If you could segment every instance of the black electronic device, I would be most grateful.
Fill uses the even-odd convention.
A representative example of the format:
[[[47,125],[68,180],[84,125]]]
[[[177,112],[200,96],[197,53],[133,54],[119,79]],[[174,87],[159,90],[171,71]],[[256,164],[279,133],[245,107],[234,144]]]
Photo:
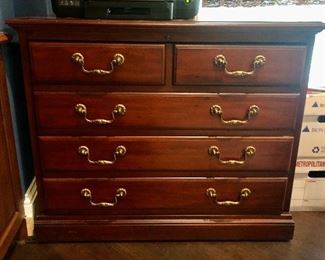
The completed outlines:
[[[52,5],[54,13],[59,17],[71,17],[100,19],[152,19],[157,20],[180,19],[190,19],[196,16],[198,12],[200,0],[52,0]]]

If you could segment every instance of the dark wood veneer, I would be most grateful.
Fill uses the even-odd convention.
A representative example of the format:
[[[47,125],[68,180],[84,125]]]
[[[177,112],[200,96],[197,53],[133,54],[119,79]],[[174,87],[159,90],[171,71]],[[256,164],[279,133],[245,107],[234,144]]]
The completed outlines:
[[[102,92],[92,92],[82,93],[78,92],[64,93],[57,93],[41,92],[35,94],[35,107],[40,131],[48,129],[54,129],[61,134],[69,133],[76,128],[87,130],[87,135],[98,135],[98,131],[117,130],[140,130],[149,132],[153,130],[189,130],[193,129],[208,130],[218,130],[222,129],[233,130],[245,129],[254,130],[273,130],[294,129],[299,98],[298,94],[244,94],[239,93],[231,94],[199,93],[201,94],[188,93],[184,94],[166,93],[136,93],[114,94]],[[127,110],[125,115],[119,117],[111,124],[102,125],[87,123],[82,115],[75,112],[75,106],[80,103],[85,105],[87,109],[87,118],[92,119],[112,119],[111,113],[117,104],[124,104]],[[259,108],[258,115],[250,119],[247,124],[230,125],[222,123],[219,116],[212,116],[210,110],[213,105],[219,105],[223,111],[222,117],[226,120],[236,119],[246,120],[249,107],[256,104]]]
[[[262,178],[258,179],[248,178],[243,179],[239,178],[217,178],[213,179],[199,178],[182,178],[177,179],[173,178],[122,178],[124,179],[117,178],[113,179],[44,179],[46,206],[46,210],[55,210],[58,212],[70,214],[110,214],[108,215],[121,214],[129,215],[138,214],[170,214],[268,214],[279,214],[282,210],[282,204],[286,183],[286,178]],[[103,208],[91,206],[88,199],[82,197],[80,193],[83,188],[91,189],[92,195],[93,202],[113,202],[116,190],[123,187],[128,194],[124,197],[118,199],[115,207],[111,207]],[[238,201],[240,192],[244,188],[248,188],[252,192],[250,196],[238,205],[230,206],[216,204],[214,200],[223,201]],[[206,194],[207,188],[214,188],[217,192],[217,198],[209,198]]]
[[[146,241],[159,240],[163,241],[178,240],[184,241],[219,240],[260,240],[264,241],[283,240],[288,240],[292,239],[294,231],[294,221],[284,216],[280,219],[262,215],[245,218],[241,217],[240,219],[232,217],[228,218],[224,216],[222,219],[215,218],[205,218],[199,219],[193,218],[188,220],[169,217],[168,219],[160,218],[152,220],[142,219],[110,221],[112,220],[101,221],[97,219],[93,221],[75,220],[62,219],[52,215],[52,218],[40,217],[37,221],[42,228],[37,230],[38,239],[49,242],[62,241],[135,241],[133,240]]]
[[[57,41],[118,42],[156,42],[199,43],[274,43],[283,43],[292,44],[296,43],[305,44],[309,43],[310,38],[320,31],[325,28],[324,24],[317,22],[301,22],[297,23],[275,22],[214,22],[216,21],[205,22],[192,20],[162,21],[107,20],[66,19],[27,17],[28,18],[13,19],[7,22],[13,27],[26,32],[30,40],[44,40],[44,39]]]
[[[180,85],[187,85],[191,84],[202,85],[268,85],[276,85],[299,84],[304,69],[304,65],[306,53],[306,47],[302,46],[298,46],[240,45],[225,45],[176,45],[175,56],[176,61],[175,64],[175,84]],[[226,68],[231,71],[252,71],[252,64],[254,60],[259,54],[266,58],[264,65],[256,70],[255,74],[248,77],[237,77],[225,74],[223,68],[217,67],[214,63],[214,58],[219,55],[223,55],[226,59],[227,63]]]
[[[53,43],[43,43],[35,42],[30,45],[31,59],[31,66],[33,79],[38,82],[62,83],[95,84],[104,84],[108,86],[112,84],[125,85],[131,84],[160,85],[164,84],[165,76],[165,46],[160,44],[153,45],[145,44],[109,44]],[[71,60],[74,53],[79,53],[83,55],[85,68],[89,70],[98,69],[109,71],[111,67],[110,63],[115,54],[122,54],[125,60],[122,65],[114,67],[114,72],[106,76],[101,75],[87,74],[83,73],[80,65],[76,64]]]
[[[19,18],[7,22],[18,30],[20,38],[35,168],[39,195],[39,209],[36,219],[35,233],[37,238],[44,241],[67,240],[262,240],[287,240],[292,238],[294,226],[289,210],[294,171],[314,35],[325,27],[322,23],[227,23],[191,21],[138,21],[90,20],[43,18]],[[125,75],[118,67],[118,73],[103,77],[80,74],[71,61],[71,53],[78,49],[87,54],[90,66],[102,68],[108,61],[103,53],[118,50],[125,50],[133,64],[125,64]],[[247,183],[258,196],[236,207],[228,206],[218,214],[211,204],[206,204],[206,195],[197,190],[213,183],[228,195],[223,198],[233,200],[234,190]],[[125,184],[131,193],[130,198],[111,210],[93,208],[80,194],[80,188],[88,186],[94,191],[94,200],[111,199],[105,192]],[[268,63],[263,70],[257,70],[256,75],[233,79],[214,67],[213,60],[220,50],[229,60],[229,70],[247,70],[255,54],[266,54]],[[86,103],[90,118],[107,117],[115,103],[125,103],[128,113],[109,126],[89,126],[74,111],[75,102]],[[260,114],[244,126],[224,126],[209,114],[210,105],[216,102],[222,105],[224,119],[244,118],[247,105],[253,102],[261,107]],[[101,167],[88,164],[86,158],[79,155],[77,149],[80,145],[87,145],[91,150],[91,159],[105,159],[120,144],[127,146],[127,155],[112,166]],[[241,159],[242,146],[255,145],[258,152],[242,166],[231,168],[218,162],[216,157],[209,156],[207,150],[211,144],[220,146],[222,160]],[[49,49],[54,50],[58,59],[54,59]],[[152,58],[140,60],[148,54]]]
[[[194,137],[130,137],[126,136],[120,137],[56,137],[40,136],[39,141],[40,149],[42,156],[43,171],[69,171],[95,171],[122,170],[126,171],[139,170],[198,170],[206,171],[210,170],[239,171],[285,171],[289,170],[293,141],[293,137],[252,137],[224,136],[207,138],[198,136]],[[126,153],[123,157],[119,157],[113,165],[96,165],[88,163],[87,157],[79,154],[77,149],[81,146],[88,146],[91,160],[107,160],[112,161],[115,149],[122,144],[126,149]],[[249,146],[253,146],[256,150],[255,155],[247,158],[243,165],[232,165],[220,163],[216,156],[209,155],[208,151],[210,146],[217,146],[220,151],[220,160],[233,160],[244,161],[243,151]]]

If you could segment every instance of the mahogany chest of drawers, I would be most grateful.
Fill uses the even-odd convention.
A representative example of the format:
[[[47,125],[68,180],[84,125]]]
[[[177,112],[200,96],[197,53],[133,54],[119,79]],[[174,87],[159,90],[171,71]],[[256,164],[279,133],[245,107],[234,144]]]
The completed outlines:
[[[35,234],[38,239],[46,241],[91,240],[287,240],[293,237],[294,224],[289,211],[295,164],[314,35],[324,27],[321,23],[229,23],[186,21],[117,21],[20,18],[8,22],[19,31],[31,136],[38,191],[38,209],[35,221]]]

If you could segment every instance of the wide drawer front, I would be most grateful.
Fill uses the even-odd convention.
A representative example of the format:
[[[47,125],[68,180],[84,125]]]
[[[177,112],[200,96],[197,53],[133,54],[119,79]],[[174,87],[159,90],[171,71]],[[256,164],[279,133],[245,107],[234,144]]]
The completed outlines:
[[[40,129],[65,129],[73,131],[77,129],[81,131],[89,130],[122,129],[130,129],[130,128],[147,130],[154,129],[253,129],[294,129],[299,95],[291,94],[268,94],[263,95],[255,94],[155,94],[137,94],[133,93],[125,94],[106,94],[50,93],[41,93],[35,94],[35,110],[37,114],[37,121]]]
[[[197,178],[177,179],[173,178],[141,179],[132,179],[44,179],[45,205],[46,210],[68,210],[70,214],[75,210],[83,210],[83,213],[91,213],[95,214],[99,211],[105,211],[111,214],[128,214],[169,213],[174,215],[182,213],[213,214],[250,214],[279,213],[282,209],[282,205],[286,184],[286,178],[274,179],[243,179],[237,178],[229,179],[225,178],[215,179]]]
[[[181,85],[226,85],[230,84],[239,85],[280,85],[287,84],[291,85],[299,83],[303,74],[306,55],[306,48],[302,46],[235,46],[210,45],[176,45],[175,83]]]
[[[156,44],[155,45],[141,44],[92,44],[70,43],[30,43],[31,67],[34,81],[43,81],[57,83],[94,83],[110,85],[111,84],[164,84],[165,76],[165,46]]]
[[[135,170],[196,170],[200,171],[209,170],[233,170],[240,171],[249,170],[272,171],[286,171],[289,169],[292,151],[293,137],[184,137],[180,138],[172,137],[53,137],[39,136],[41,159],[44,171],[81,171],[110,170],[109,169],[130,171]]]

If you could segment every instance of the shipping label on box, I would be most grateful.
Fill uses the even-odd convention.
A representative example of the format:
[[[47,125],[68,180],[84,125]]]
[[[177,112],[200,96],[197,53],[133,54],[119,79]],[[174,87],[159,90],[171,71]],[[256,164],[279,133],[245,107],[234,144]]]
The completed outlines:
[[[304,200],[316,199],[320,199],[325,200],[325,179],[323,178],[307,178],[305,183]]]
[[[316,199],[318,200],[303,200],[302,202],[302,206],[300,210],[307,211],[325,211],[325,198],[324,200],[320,199]]]
[[[304,115],[325,115],[325,93],[321,93],[317,94],[308,94],[306,97],[306,101],[305,106]]]
[[[313,122],[307,122],[303,121],[302,128],[300,138],[299,148],[298,153],[298,157],[310,157],[325,158],[325,123]]]
[[[325,171],[325,157],[324,159],[320,159],[308,158],[306,159],[298,158],[296,164],[295,172],[298,173],[307,173],[307,174],[311,171]]]

